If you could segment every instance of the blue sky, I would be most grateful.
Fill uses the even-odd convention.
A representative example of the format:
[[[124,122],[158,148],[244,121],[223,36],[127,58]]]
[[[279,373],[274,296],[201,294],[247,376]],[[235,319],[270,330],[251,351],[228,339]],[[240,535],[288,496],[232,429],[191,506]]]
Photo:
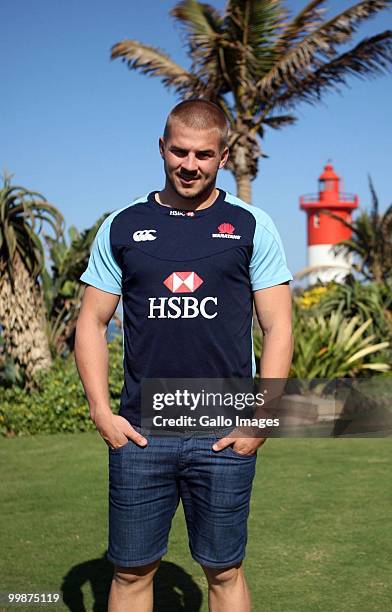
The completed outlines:
[[[138,4],[127,0],[68,0],[64,3],[60,0],[1,0],[2,34],[0,41],[0,65],[3,93],[0,97],[0,169],[14,173],[14,182],[41,192],[62,211],[68,226],[74,224],[80,229],[90,226],[103,213],[123,206],[135,197],[162,186],[164,178],[157,143],[168,111],[179,100],[161,86],[161,81],[130,72],[122,62],[109,60],[111,46],[124,38],[132,38],[164,48],[177,62],[188,65],[178,27],[168,15],[174,1],[162,0]],[[298,198],[301,194],[316,191],[318,177],[327,159],[331,157],[336,170],[344,179],[343,190],[359,194],[361,206],[366,207],[370,201],[366,174],[371,173],[383,210],[392,201],[390,184],[392,132],[390,117],[392,82],[390,75],[369,81],[350,80],[350,87],[339,94],[329,94],[320,106],[301,105],[298,109],[298,124],[278,132],[268,132],[263,148],[270,158],[261,161],[259,175],[253,185],[253,202],[273,216],[284,242],[290,267],[294,273],[306,264],[305,214],[299,210]],[[391,12],[383,12],[360,28],[357,39],[392,27]],[[219,186],[235,193],[234,183],[228,171],[220,174]],[[355,2],[331,0],[326,4],[334,14]],[[286,5],[296,13],[306,2],[289,0]],[[215,7],[223,7],[224,1],[211,1]]]

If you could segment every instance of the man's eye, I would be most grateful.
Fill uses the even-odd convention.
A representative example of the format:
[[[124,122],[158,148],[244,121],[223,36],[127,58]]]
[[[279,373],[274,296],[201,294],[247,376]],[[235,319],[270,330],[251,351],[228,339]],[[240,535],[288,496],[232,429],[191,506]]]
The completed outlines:
[[[171,152],[175,155],[179,157],[185,157],[187,155],[186,151],[178,149],[172,149]]]
[[[211,154],[209,153],[199,153],[198,155],[197,153],[197,158],[200,159],[207,159],[211,157]]]

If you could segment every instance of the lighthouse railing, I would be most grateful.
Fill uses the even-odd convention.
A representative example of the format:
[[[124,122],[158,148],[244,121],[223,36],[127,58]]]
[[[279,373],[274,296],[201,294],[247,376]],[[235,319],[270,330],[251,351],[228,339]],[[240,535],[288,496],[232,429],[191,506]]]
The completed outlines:
[[[316,203],[320,201],[320,194],[307,194],[302,196],[301,197],[301,202],[304,203]],[[345,193],[339,192],[338,197],[338,201],[341,202],[355,202],[356,198],[355,194],[349,193]]]

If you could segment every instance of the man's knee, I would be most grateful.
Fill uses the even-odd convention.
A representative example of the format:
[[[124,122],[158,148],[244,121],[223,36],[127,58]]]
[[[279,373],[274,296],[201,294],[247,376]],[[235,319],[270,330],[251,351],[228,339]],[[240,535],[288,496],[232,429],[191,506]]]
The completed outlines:
[[[160,559],[150,564],[144,566],[134,567],[127,567],[115,566],[113,580],[120,586],[125,586],[123,587],[139,585],[144,586],[152,581],[160,563]]]
[[[202,566],[204,572],[206,576],[208,582],[211,587],[218,586],[222,586],[222,587],[230,585],[236,582],[242,573],[242,563],[226,568],[219,569],[208,567]]]

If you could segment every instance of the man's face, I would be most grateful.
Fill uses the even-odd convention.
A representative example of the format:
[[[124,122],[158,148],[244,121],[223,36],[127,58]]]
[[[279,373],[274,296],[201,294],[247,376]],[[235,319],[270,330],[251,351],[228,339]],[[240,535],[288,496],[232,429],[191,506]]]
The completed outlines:
[[[218,130],[212,129],[199,130],[186,127],[178,121],[172,121],[167,138],[160,138],[160,152],[163,159],[166,178],[176,193],[183,198],[190,199],[197,198],[204,193],[208,193],[214,187],[218,170],[224,166],[228,157],[228,148],[222,149]]]

